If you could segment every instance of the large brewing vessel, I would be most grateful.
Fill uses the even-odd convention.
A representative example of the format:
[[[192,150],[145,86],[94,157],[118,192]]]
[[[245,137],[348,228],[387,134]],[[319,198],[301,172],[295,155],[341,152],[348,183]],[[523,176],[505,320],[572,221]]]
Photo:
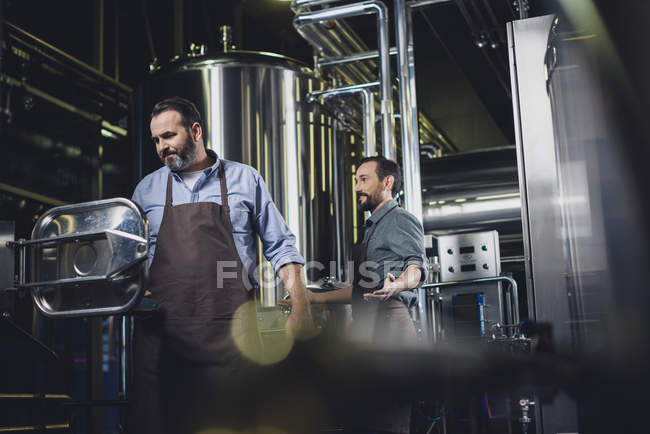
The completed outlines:
[[[341,142],[336,140],[332,118],[317,104],[307,101],[308,92],[324,89],[324,83],[313,75],[310,69],[296,60],[276,54],[246,51],[230,51],[211,56],[187,57],[180,59],[153,73],[140,88],[136,106],[141,123],[138,127],[140,133],[141,177],[161,166],[150,141],[149,122],[151,109],[158,100],[177,95],[195,102],[204,119],[204,135],[207,147],[213,149],[220,157],[248,164],[257,169],[264,179],[275,203],[295,235],[298,248],[308,261],[316,261],[326,266],[308,268],[308,279],[314,281],[329,275],[339,277],[335,267],[330,270],[330,261],[342,264],[345,258],[346,232],[343,183],[338,183],[350,169],[344,167]],[[255,274],[260,281],[260,297],[264,305],[273,305],[281,294],[266,278],[261,266]],[[260,252],[257,261],[264,262]]]

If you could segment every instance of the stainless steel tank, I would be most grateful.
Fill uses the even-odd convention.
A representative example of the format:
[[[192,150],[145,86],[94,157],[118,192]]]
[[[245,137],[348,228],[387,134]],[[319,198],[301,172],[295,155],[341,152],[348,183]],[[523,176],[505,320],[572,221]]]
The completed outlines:
[[[326,269],[308,268],[308,279],[314,281],[331,274],[341,277],[335,269],[329,270],[330,261],[344,262],[347,229],[344,220],[351,218],[341,209],[348,195],[338,183],[352,169],[344,167],[343,144],[334,137],[333,119],[316,104],[308,102],[306,96],[311,91],[324,89],[324,83],[313,76],[311,70],[296,60],[276,54],[245,51],[228,51],[214,56],[190,57],[174,62],[151,75],[139,91],[137,107],[142,124],[137,127],[141,132],[141,177],[161,166],[149,139],[149,114],[155,102],[176,94],[195,102],[204,119],[206,144],[221,157],[251,165],[257,169],[265,180],[272,197],[296,237],[298,248],[308,261],[317,261],[325,265]],[[264,275],[260,274],[260,297],[264,305],[274,305],[280,294],[271,284],[262,285]],[[263,260],[260,252],[257,260]]]

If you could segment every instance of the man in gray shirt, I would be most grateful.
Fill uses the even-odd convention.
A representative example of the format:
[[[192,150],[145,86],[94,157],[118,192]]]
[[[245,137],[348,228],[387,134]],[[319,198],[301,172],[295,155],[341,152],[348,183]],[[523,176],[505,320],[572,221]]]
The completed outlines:
[[[363,158],[355,176],[355,188],[360,212],[370,211],[371,213],[364,226],[364,234],[360,243],[353,247],[354,272],[355,276],[351,285],[332,291],[321,293],[308,293],[310,300],[315,303],[353,303],[353,311],[372,305],[381,308],[389,305],[400,311],[403,303],[397,303],[400,293],[418,287],[425,278],[426,269],[425,265],[426,257],[424,245],[422,224],[414,215],[400,207],[394,198],[401,189],[401,175],[399,167],[394,161],[379,156]]]
[[[399,207],[394,198],[401,188],[401,173],[396,163],[383,157],[369,157],[363,159],[355,175],[355,187],[360,211],[370,211],[371,215],[364,225],[365,232],[360,243],[354,246],[352,253],[354,264],[354,278],[352,284],[336,290],[319,293],[308,292],[308,298],[313,303],[352,303],[352,314],[354,319],[348,334],[353,340],[394,349],[402,348],[406,344],[413,344],[416,340],[416,331],[406,306],[398,297],[405,291],[418,287],[425,278],[425,255],[422,224],[414,215]],[[346,428],[352,432],[408,433],[410,421],[410,403],[378,396],[366,398],[355,410],[357,417]]]

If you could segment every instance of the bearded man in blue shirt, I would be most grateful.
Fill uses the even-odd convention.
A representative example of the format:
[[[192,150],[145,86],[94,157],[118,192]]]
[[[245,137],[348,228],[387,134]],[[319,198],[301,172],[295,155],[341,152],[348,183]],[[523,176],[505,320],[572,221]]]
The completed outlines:
[[[309,331],[313,327],[302,269],[305,261],[296,248],[295,239],[272,200],[263,180],[256,170],[247,165],[222,159],[204,145],[202,119],[194,104],[178,96],[156,103],[152,111],[150,127],[153,143],[164,166],[142,179],[135,189],[133,200],[146,212],[150,230],[150,282],[145,295],[153,297],[160,304],[160,312],[153,317],[138,320],[135,331],[135,362],[136,374],[134,414],[138,433],[195,432],[215,422],[221,427],[240,428],[244,422],[235,409],[245,407],[245,402],[233,402],[233,396],[224,396],[224,390],[236,390],[236,380],[248,362],[242,351],[242,342],[253,345],[258,336],[254,313],[247,320],[242,318],[254,302],[256,258],[256,235],[260,237],[264,254],[284,284],[295,304],[286,327],[295,334]]]

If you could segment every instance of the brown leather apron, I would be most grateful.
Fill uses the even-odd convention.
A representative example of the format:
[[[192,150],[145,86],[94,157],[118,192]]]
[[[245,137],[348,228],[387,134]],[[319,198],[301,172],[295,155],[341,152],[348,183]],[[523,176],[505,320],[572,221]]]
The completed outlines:
[[[380,222],[385,216],[394,211],[395,206],[373,224],[366,242],[361,241],[352,247],[351,254],[354,265],[354,273],[352,299],[352,308],[353,322],[350,327],[352,339],[387,348],[398,350],[400,346],[414,343],[417,338],[415,328],[409,313],[403,302],[393,298],[380,302],[368,302],[363,299],[363,294],[382,288],[384,282],[380,281],[374,286],[369,279],[364,278],[362,264],[366,261],[368,244],[372,238]],[[367,396],[360,400],[354,419],[346,423],[346,429],[352,432],[382,431],[394,433],[409,433],[410,427],[411,402],[391,398],[390,393],[384,394],[375,392],[371,396]],[[404,366],[396,366],[395,369],[408,369]]]
[[[208,426],[223,428],[239,426],[246,419],[242,413],[247,403],[237,401],[228,391],[235,388],[236,381],[251,364],[243,357],[233,338],[233,321],[239,321],[234,332],[246,335],[242,340],[254,342],[258,335],[253,319],[247,318],[238,310],[245,302],[253,300],[253,295],[246,289],[243,279],[246,272],[238,254],[233,237],[229,209],[224,164],[219,162],[222,205],[210,202],[201,202],[172,206],[172,176],[168,177],[165,206],[150,274],[149,290],[160,305],[160,313],[154,317],[137,321],[135,331],[135,348],[134,415],[137,433],[192,433]],[[231,273],[236,270],[237,278],[226,278],[221,270]],[[218,261],[225,265],[219,272]]]

